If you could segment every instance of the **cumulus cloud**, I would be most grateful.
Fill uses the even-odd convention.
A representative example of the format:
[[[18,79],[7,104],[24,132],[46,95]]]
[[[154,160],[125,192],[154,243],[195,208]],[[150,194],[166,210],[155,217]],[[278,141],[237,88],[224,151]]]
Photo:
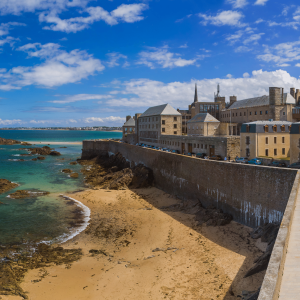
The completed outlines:
[[[268,95],[269,86],[276,86],[283,87],[289,91],[290,87],[300,87],[300,80],[293,77],[287,72],[283,70],[279,70],[271,72],[259,70],[253,71],[251,75],[244,74],[241,78],[220,78],[197,80],[194,79],[190,82],[178,82],[164,83],[159,81],[155,81],[147,79],[139,79],[123,82],[120,92],[120,98],[111,99],[107,101],[108,105],[114,107],[123,106],[132,107],[136,107],[136,112],[142,112],[148,107],[167,103],[171,104],[174,108],[179,108],[186,109],[189,104],[193,101],[195,81],[197,84],[199,101],[209,101],[213,102],[213,93],[217,88],[219,82],[221,89],[221,94],[227,97],[227,102],[230,95],[237,95],[239,100],[264,95]]]
[[[117,52],[112,52],[114,53],[109,53],[106,55],[110,58],[109,59],[106,63],[108,67],[115,67],[120,65],[119,60],[123,60],[123,67],[127,67],[130,66],[130,65],[127,60],[127,56],[124,55]],[[125,63],[124,61],[125,59]]]
[[[258,42],[264,34],[265,33],[259,33],[257,34],[253,34],[246,38],[243,42],[245,44],[257,44]]]
[[[52,25],[43,27],[43,29],[66,32],[68,33],[72,32],[74,33],[86,29],[89,25],[101,20],[111,26],[116,25],[121,22],[132,23],[140,21],[144,19],[141,13],[149,7],[143,3],[137,4],[123,4],[118,7],[114,10],[109,13],[101,7],[88,7],[83,12],[89,15],[85,17],[80,16],[68,19],[61,19],[58,15],[57,11],[44,12],[39,15],[39,21],[41,22],[52,23]]]
[[[43,10],[52,10],[61,11],[71,7],[85,7],[89,0],[0,0],[0,12],[2,15],[9,14],[19,15],[23,12],[33,12]]]
[[[271,62],[275,63],[280,66],[289,62],[300,60],[300,51],[299,44],[300,46],[300,41],[296,41],[296,42],[283,43],[273,46],[275,47],[270,47],[265,45],[265,49],[264,50],[265,54],[259,55],[258,54],[257,58],[266,62]]]
[[[15,67],[5,73],[0,73],[0,89],[5,90],[9,90],[15,88],[20,88],[24,86],[35,85],[39,85],[45,87],[51,87],[58,86],[69,83],[75,83],[105,69],[100,60],[94,58],[85,51],[75,50],[68,52],[60,49],[60,45],[51,43],[43,45],[36,43],[33,44],[28,44],[18,48],[17,50],[26,52],[29,58],[32,57],[37,57],[44,61],[42,64],[29,67]]]
[[[6,120],[0,119],[0,125],[8,125],[21,124],[22,122],[22,120],[18,119]]]
[[[18,41],[20,40],[17,38],[15,38],[8,36],[2,39],[0,39],[0,47],[1,47],[6,44],[9,44],[12,48],[17,40]]]
[[[227,4],[228,3],[233,5],[233,8],[242,8],[244,7],[249,3],[245,0],[227,0]]]
[[[154,69],[158,67],[166,68],[183,67],[195,64],[198,58],[188,60],[180,58],[180,54],[174,53],[168,51],[167,47],[164,47],[160,48],[149,48],[152,50],[148,51],[143,51],[139,53],[139,60],[135,63],[141,65],[145,65],[151,68],[152,69]]]
[[[89,94],[88,94],[79,94],[75,95],[66,95],[63,100],[58,100],[48,101],[52,103],[62,104],[75,102],[89,100],[93,100],[108,99],[113,97],[110,95]]]
[[[253,4],[256,5],[263,5],[261,6],[265,5],[268,0],[255,0],[257,1]]]
[[[204,25],[211,24],[217,26],[223,26],[225,25],[237,27],[242,27],[247,25],[241,22],[241,21],[244,16],[241,12],[237,11],[227,10],[228,11],[223,11],[214,16],[210,15],[203,14],[201,13],[197,15],[204,20],[201,23]]]
[[[0,26],[0,36],[8,35],[11,28],[15,26],[26,26],[26,24],[17,22],[10,22],[6,23],[1,23]]]

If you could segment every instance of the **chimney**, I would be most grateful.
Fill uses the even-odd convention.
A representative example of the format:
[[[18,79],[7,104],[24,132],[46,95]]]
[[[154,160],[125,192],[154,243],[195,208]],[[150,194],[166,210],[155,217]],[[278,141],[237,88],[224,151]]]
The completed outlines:
[[[127,116],[126,117],[126,122],[132,117],[129,115]]]
[[[230,96],[230,106],[237,101],[237,96]]]
[[[295,99],[295,88],[290,88],[290,93]]]

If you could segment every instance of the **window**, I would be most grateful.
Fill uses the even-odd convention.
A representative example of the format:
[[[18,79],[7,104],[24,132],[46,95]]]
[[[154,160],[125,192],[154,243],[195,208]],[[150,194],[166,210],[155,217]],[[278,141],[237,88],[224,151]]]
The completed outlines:
[[[125,128],[125,133],[127,130],[127,128]]]
[[[152,117],[152,121],[154,121],[154,117]]]
[[[165,125],[165,120],[162,120],[162,125]]]
[[[249,115],[252,115],[252,112],[250,110]]]
[[[250,130],[250,126],[248,125],[246,125],[246,132],[249,132]]]
[[[201,144],[201,149],[203,149],[203,144]]]
[[[250,143],[250,137],[248,136],[246,136],[246,144],[249,145]]]
[[[265,143],[268,144],[268,137],[265,138]]]
[[[177,121],[177,117],[174,117],[174,121]]]
[[[236,112],[236,117],[238,115]]]
[[[197,144],[197,148],[199,148],[199,144]]]
[[[152,130],[154,128],[154,124],[152,124]]]
[[[265,125],[264,127],[264,131],[266,132],[270,132],[269,131],[268,125]]]
[[[240,111],[240,116],[242,116],[242,113]]]
[[[285,112],[283,112],[283,115],[285,115]]]
[[[165,132],[165,128],[162,128],[162,132]]]
[[[205,149],[207,149],[207,144],[205,144]]]
[[[158,117],[156,117],[156,121],[158,121]]]
[[[260,111],[260,115],[262,115],[262,111]]]
[[[291,130],[291,126],[290,124],[288,128],[289,130],[290,132]]]
[[[285,132],[285,125],[282,125],[281,127],[281,131],[284,132]]]
[[[274,149],[274,156],[277,156],[277,149]]]
[[[276,132],[277,132],[277,126],[275,124],[273,127],[273,131]]]
[[[194,144],[194,148],[196,148],[196,144]]]
[[[282,155],[285,155],[285,148],[282,148]]]
[[[177,131],[174,131],[174,135],[177,135]]]
[[[268,157],[269,156],[269,152],[268,149],[265,149],[265,156]]]
[[[278,143],[277,142],[277,137],[274,137],[274,144]]]
[[[268,114],[268,111],[266,109],[265,114]]]
[[[284,145],[285,141],[285,137],[282,137],[282,142]]]
[[[244,116],[246,116],[246,112],[244,112]]]
[[[255,111],[255,115],[257,115],[257,111]]]
[[[246,151],[246,157],[249,157],[250,155],[250,149],[247,148]]]
[[[174,129],[178,128],[177,127],[177,124],[174,124]]]

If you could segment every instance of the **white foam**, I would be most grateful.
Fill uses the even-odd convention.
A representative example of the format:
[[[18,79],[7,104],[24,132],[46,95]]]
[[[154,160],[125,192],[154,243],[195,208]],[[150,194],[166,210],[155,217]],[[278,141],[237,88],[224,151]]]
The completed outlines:
[[[79,201],[73,198],[60,194],[64,199],[68,199],[74,201],[78,207],[79,207],[83,210],[84,220],[84,224],[77,228],[72,228],[70,234],[64,234],[57,238],[61,244],[73,238],[79,234],[86,229],[88,225],[90,220],[90,216],[91,212],[89,208]]]
[[[22,156],[19,154],[15,154],[12,156]]]

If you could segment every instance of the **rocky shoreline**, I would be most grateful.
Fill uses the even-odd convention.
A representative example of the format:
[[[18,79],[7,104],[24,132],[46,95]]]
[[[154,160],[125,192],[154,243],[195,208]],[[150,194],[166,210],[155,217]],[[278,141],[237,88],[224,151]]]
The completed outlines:
[[[0,194],[7,192],[12,189],[16,188],[18,185],[19,184],[10,181],[6,179],[0,179]]]

